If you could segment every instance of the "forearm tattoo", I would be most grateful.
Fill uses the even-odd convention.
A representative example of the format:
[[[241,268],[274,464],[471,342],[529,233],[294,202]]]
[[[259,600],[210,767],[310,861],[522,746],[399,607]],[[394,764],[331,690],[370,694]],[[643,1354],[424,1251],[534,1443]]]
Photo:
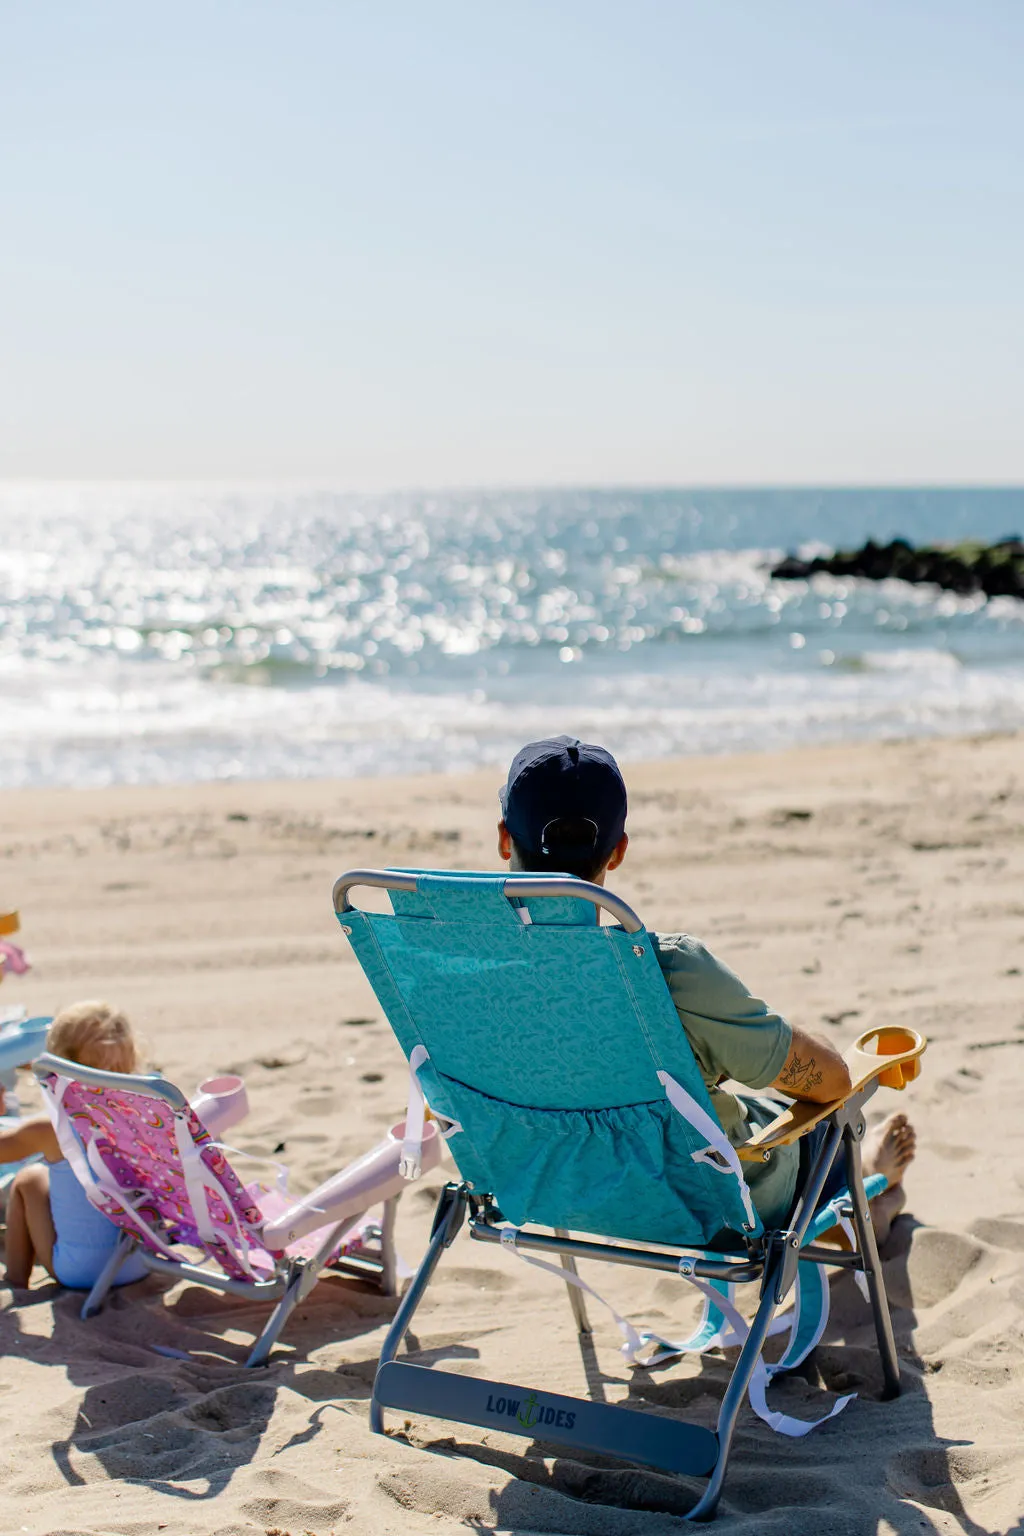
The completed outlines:
[[[813,1056],[803,1062],[795,1051],[778,1080],[785,1088],[795,1091],[810,1092],[822,1082],[823,1074],[821,1070],[816,1070],[816,1060]]]

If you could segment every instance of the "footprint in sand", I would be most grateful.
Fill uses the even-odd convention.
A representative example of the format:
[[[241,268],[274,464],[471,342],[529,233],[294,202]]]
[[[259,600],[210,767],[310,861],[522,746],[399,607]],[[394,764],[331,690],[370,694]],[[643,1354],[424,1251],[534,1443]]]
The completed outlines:
[[[241,1513],[256,1522],[257,1527],[264,1530],[278,1530],[283,1534],[291,1530],[329,1530],[346,1522],[350,1505],[348,1499],[340,1498],[324,1489],[288,1473],[270,1469],[252,1475],[248,1480],[251,1491],[239,1506]]]
[[[969,1229],[971,1235],[992,1246],[1014,1251],[1024,1251],[1024,1222],[1008,1218],[978,1218]]]
[[[952,1445],[948,1450],[927,1446],[905,1448],[893,1457],[887,1469],[887,1482],[890,1490],[900,1498],[957,1516],[964,1511],[964,1492],[970,1490],[976,1494],[972,1504],[1001,1491],[1013,1470],[1015,1457],[1012,1450],[978,1446]],[[961,1526],[957,1521],[957,1529],[981,1530],[975,1525]]]
[[[933,1306],[951,1296],[982,1257],[985,1250],[976,1239],[965,1235],[935,1228],[919,1227],[914,1232],[904,1266],[886,1265],[886,1285],[892,1304],[897,1307],[918,1311]]]
[[[932,1144],[932,1149],[939,1156],[948,1161],[961,1162],[969,1159],[977,1154],[977,1148],[970,1146],[944,1143],[936,1139]]]
[[[443,1273],[446,1281],[468,1286],[477,1291],[502,1292],[515,1288],[516,1280],[503,1271],[463,1265],[448,1267]]]

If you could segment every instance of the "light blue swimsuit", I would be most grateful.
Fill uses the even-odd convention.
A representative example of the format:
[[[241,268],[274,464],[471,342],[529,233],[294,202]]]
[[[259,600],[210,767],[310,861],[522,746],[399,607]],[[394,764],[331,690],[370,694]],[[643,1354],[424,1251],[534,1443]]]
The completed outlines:
[[[49,1165],[50,1205],[56,1236],[53,1254],[53,1271],[60,1284],[73,1289],[91,1289],[120,1238],[121,1230],[92,1205],[66,1160]],[[147,1271],[142,1255],[135,1252],[122,1266],[114,1283],[119,1286],[142,1279]]]

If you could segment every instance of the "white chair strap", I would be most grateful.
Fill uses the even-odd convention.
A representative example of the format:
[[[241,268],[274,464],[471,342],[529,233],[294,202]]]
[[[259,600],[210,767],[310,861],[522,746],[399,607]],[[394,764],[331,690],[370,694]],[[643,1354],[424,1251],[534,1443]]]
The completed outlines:
[[[856,1394],[848,1394],[837,1399],[828,1413],[814,1420],[802,1420],[770,1409],[767,1404],[767,1391],[772,1375],[779,1371],[792,1368],[810,1352],[823,1330],[827,1316],[827,1281],[822,1273],[826,1300],[820,1325],[812,1340],[791,1357],[789,1348],[774,1366],[768,1367],[762,1357],[758,1357],[748,1388],[749,1402],[756,1415],[776,1432],[792,1438],[800,1438],[843,1411]],[[691,1275],[690,1280],[724,1315],[737,1335],[746,1336],[750,1327],[736,1308],[731,1298],[716,1291],[703,1280]],[[791,1330],[791,1340],[795,1339],[799,1321],[799,1280],[798,1276],[798,1298],[793,1310],[778,1321],[784,1326],[788,1320]],[[809,1266],[821,1272],[821,1266]]]
[[[429,1058],[429,1054],[423,1044],[417,1044],[409,1057],[409,1083],[405,1129],[399,1169],[402,1178],[410,1182],[420,1177],[421,1171],[422,1146],[426,1108],[425,1099],[418,1077],[418,1070]]]
[[[737,1153],[722,1129],[681,1084],[665,1071],[659,1070],[657,1074],[673,1107],[708,1144],[691,1154],[693,1161],[703,1163],[719,1172],[735,1178],[745,1211],[747,1230],[755,1231],[758,1224],[751,1197]]]
[[[233,1160],[238,1159],[258,1163],[264,1167],[268,1165],[275,1169],[275,1189],[282,1198],[288,1199],[289,1167],[272,1157],[252,1153],[236,1147],[224,1141],[210,1141],[202,1144],[212,1149],[228,1153]]]
[[[850,1250],[856,1252],[858,1248],[858,1239],[851,1217],[841,1212],[838,1216],[838,1225],[850,1244]],[[854,1281],[866,1302],[870,1303],[870,1291],[866,1274],[863,1270],[857,1269],[853,1271]]]
[[[609,1312],[623,1336],[622,1354],[631,1365],[649,1366],[686,1353],[702,1353],[711,1348],[742,1346],[749,1335],[749,1325],[734,1303],[734,1286],[696,1278],[687,1266],[691,1261],[681,1261],[679,1273],[702,1293],[705,1305],[695,1331],[684,1341],[672,1341],[649,1329],[637,1328],[577,1274],[523,1252],[518,1246],[519,1229],[508,1224],[501,1231],[501,1244],[525,1262],[586,1293]],[[779,1361],[769,1366],[759,1357],[748,1390],[749,1403],[758,1417],[776,1432],[797,1439],[842,1411],[856,1393],[838,1398],[828,1413],[814,1420],[797,1419],[768,1408],[766,1394],[773,1374],[798,1366],[819,1340],[828,1317],[828,1283],[821,1266],[804,1261],[798,1268],[793,1308],[773,1318],[768,1331],[773,1335],[789,1330],[789,1340]],[[821,1311],[813,1332],[801,1339],[802,1288],[810,1284],[813,1269],[815,1299]]]
[[[412,1181],[420,1177],[422,1170],[422,1147],[427,1106],[418,1075],[420,1069],[429,1059],[429,1054],[423,1044],[417,1044],[409,1056],[409,1083],[405,1129],[398,1171],[403,1179]],[[434,1114],[440,1135],[447,1140],[464,1129],[458,1120],[439,1117]]]
[[[169,1259],[171,1255],[165,1242],[133,1206],[127,1197],[130,1192],[121,1188],[110,1174],[91,1135],[83,1146],[75,1132],[63,1107],[63,1100],[69,1080],[58,1077],[54,1087],[43,1083],[43,1101],[52,1123],[61,1151],[90,1202],[101,1214],[110,1219],[102,1197],[115,1203],[155,1250]]]
[[[829,1288],[823,1266],[802,1261],[798,1267],[792,1308],[773,1317],[767,1332],[772,1336],[786,1332],[789,1336],[779,1361],[768,1365],[760,1356],[747,1393],[755,1414],[777,1432],[796,1439],[843,1410],[856,1393],[838,1399],[828,1414],[811,1421],[797,1419],[770,1409],[765,1398],[772,1376],[798,1366],[818,1343],[829,1316]],[[692,1261],[682,1260],[679,1273],[704,1295],[704,1307],[700,1323],[691,1338],[681,1343],[669,1340],[648,1330],[641,1332],[645,1347],[652,1343],[660,1346],[645,1358],[637,1357],[635,1364],[648,1365],[690,1352],[701,1353],[712,1347],[743,1346],[749,1333],[749,1325],[735,1306],[735,1287],[702,1280],[692,1273]],[[814,1327],[804,1334],[800,1326],[807,1307],[813,1308]]]
[[[121,1188],[109,1173],[92,1135],[85,1138],[83,1147],[62,1104],[70,1080],[58,1076],[54,1087],[44,1083],[43,1098],[62,1152],[91,1203],[105,1216],[104,1198],[115,1203],[155,1250],[172,1261],[175,1257],[169,1245],[139,1213],[128,1198],[132,1192]],[[250,1279],[259,1278],[251,1265],[247,1243],[231,1201],[204,1163],[189,1131],[184,1113],[174,1114],[175,1140],[198,1234],[205,1245],[215,1247],[225,1239],[215,1228],[210,1214],[207,1189],[216,1190],[231,1217],[235,1239],[235,1257]]]
[[[208,1189],[217,1194],[231,1218],[234,1256],[248,1277],[254,1281],[257,1277],[249,1257],[249,1247],[232,1201],[203,1161],[200,1151],[191,1134],[184,1110],[174,1114],[174,1126],[177,1149],[197,1231],[203,1243],[215,1253],[218,1245],[226,1241],[226,1235],[215,1228],[210,1212],[207,1193]]]
[[[550,1274],[584,1292],[605,1308],[611,1315],[625,1339],[620,1351],[630,1363],[635,1363],[644,1347],[646,1337],[604,1298],[577,1274],[521,1251],[517,1245],[519,1229],[509,1224],[502,1229],[501,1238],[502,1246],[514,1252],[525,1262]]]

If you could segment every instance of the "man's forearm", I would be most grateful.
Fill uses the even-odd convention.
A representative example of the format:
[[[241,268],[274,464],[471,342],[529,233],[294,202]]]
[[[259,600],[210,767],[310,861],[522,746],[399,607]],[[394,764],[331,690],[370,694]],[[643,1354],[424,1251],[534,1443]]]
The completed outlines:
[[[845,1096],[850,1091],[851,1081],[848,1068],[842,1056],[828,1042],[818,1039],[794,1027],[789,1054],[781,1071],[770,1086],[795,1099],[819,1103],[830,1103]]]

